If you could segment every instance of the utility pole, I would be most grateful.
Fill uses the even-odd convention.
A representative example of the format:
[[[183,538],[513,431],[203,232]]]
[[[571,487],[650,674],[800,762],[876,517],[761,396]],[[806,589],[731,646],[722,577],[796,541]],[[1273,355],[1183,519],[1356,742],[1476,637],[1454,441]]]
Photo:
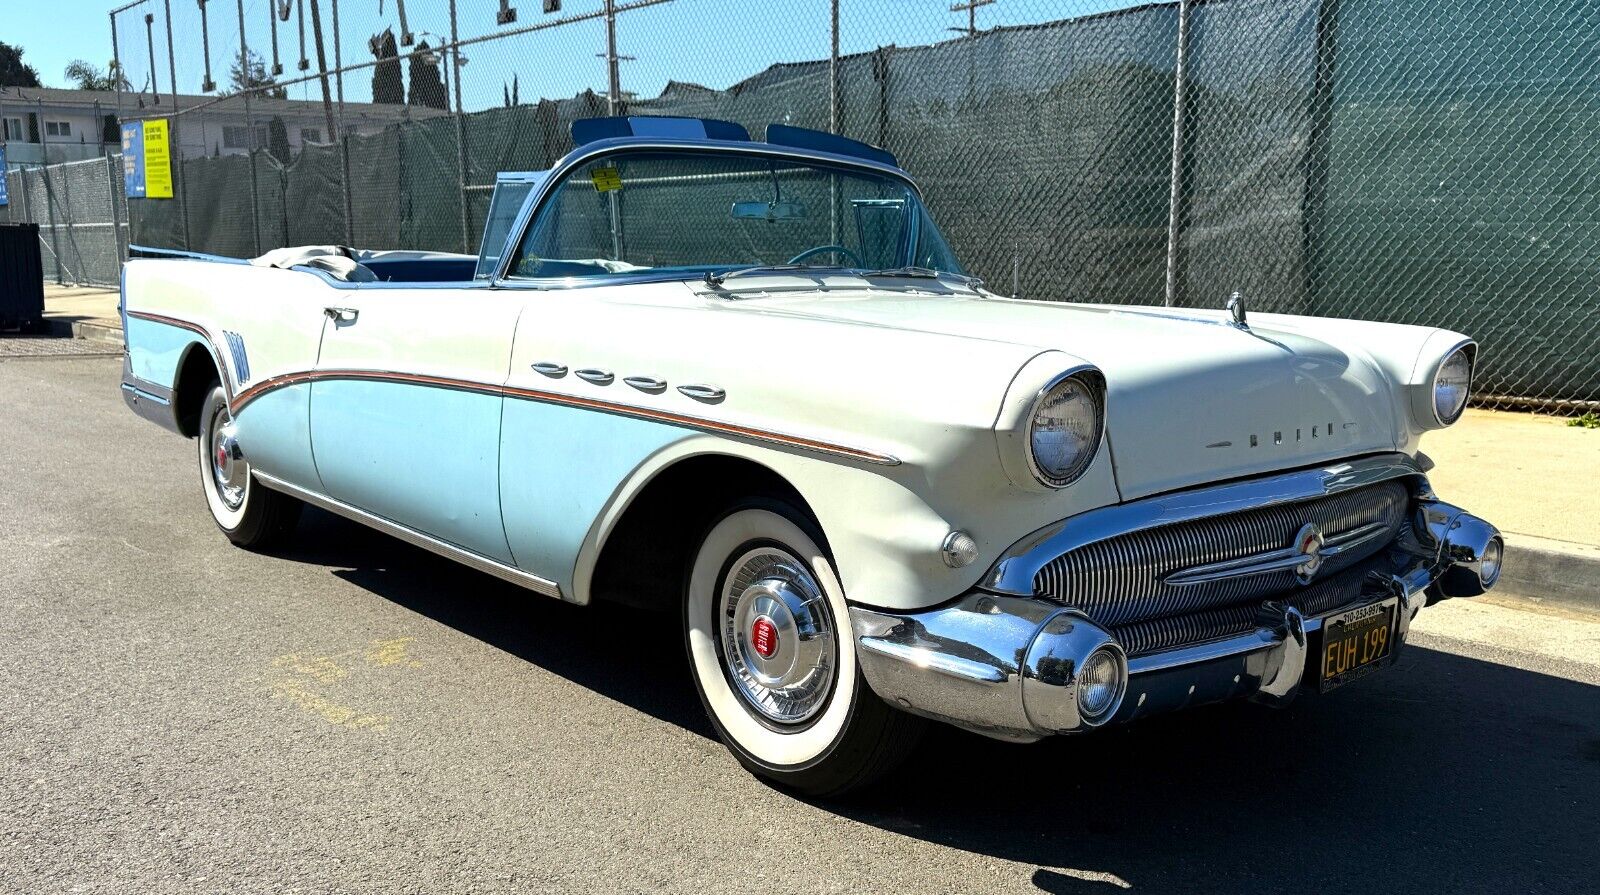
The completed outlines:
[[[620,58],[617,51],[616,26],[616,0],[605,0],[605,14],[607,47],[606,56],[608,71],[608,115],[616,116],[621,108],[621,93],[619,64]]]
[[[950,12],[966,12],[968,16],[968,24],[966,28],[951,28],[952,31],[963,32],[969,37],[975,36],[978,31],[976,24],[976,10],[980,7],[991,5],[997,0],[965,0],[965,2],[956,3],[950,7]]]

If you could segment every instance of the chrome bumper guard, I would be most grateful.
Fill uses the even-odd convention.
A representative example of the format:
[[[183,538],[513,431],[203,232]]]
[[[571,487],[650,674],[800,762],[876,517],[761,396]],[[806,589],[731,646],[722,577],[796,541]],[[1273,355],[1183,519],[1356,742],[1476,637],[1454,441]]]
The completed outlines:
[[[851,615],[862,671],[876,694],[899,708],[996,738],[1025,742],[1208,703],[1241,698],[1282,705],[1296,697],[1312,658],[1312,641],[1327,616],[1397,597],[1392,657],[1403,646],[1412,621],[1423,607],[1445,597],[1474,596],[1493,586],[1498,576],[1501,536],[1491,524],[1432,497],[1424,488],[1415,503],[1416,531],[1394,542],[1382,570],[1369,573],[1356,600],[1310,618],[1288,603],[1270,600],[1260,605],[1255,629],[1239,635],[1127,658],[1112,634],[1080,612],[1048,600],[974,591],[937,609],[905,614],[852,606]],[[1121,658],[1124,672],[1116,704],[1094,718],[1080,710],[1082,682],[1077,673],[1096,650],[1107,650]]]

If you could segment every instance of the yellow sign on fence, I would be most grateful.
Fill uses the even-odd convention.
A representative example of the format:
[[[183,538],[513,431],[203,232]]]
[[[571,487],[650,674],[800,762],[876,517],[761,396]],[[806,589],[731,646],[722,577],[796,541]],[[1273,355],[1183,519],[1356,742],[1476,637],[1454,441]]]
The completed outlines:
[[[163,118],[143,121],[144,174],[147,198],[172,198],[174,194],[169,140],[168,121]]]

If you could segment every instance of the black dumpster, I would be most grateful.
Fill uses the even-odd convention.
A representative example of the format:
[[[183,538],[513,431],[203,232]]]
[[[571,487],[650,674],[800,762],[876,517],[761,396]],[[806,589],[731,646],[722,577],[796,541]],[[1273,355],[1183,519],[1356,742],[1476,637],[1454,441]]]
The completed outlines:
[[[38,225],[34,223],[0,224],[0,331],[36,331],[41,328],[44,308],[44,290]]]

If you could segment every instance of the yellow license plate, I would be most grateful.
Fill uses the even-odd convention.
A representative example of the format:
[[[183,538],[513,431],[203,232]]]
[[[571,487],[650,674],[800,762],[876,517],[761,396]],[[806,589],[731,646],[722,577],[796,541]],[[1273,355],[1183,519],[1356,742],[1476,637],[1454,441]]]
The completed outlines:
[[[1320,688],[1324,692],[1364,676],[1382,666],[1393,653],[1394,621],[1398,598],[1389,599],[1327,617],[1323,623]]]

